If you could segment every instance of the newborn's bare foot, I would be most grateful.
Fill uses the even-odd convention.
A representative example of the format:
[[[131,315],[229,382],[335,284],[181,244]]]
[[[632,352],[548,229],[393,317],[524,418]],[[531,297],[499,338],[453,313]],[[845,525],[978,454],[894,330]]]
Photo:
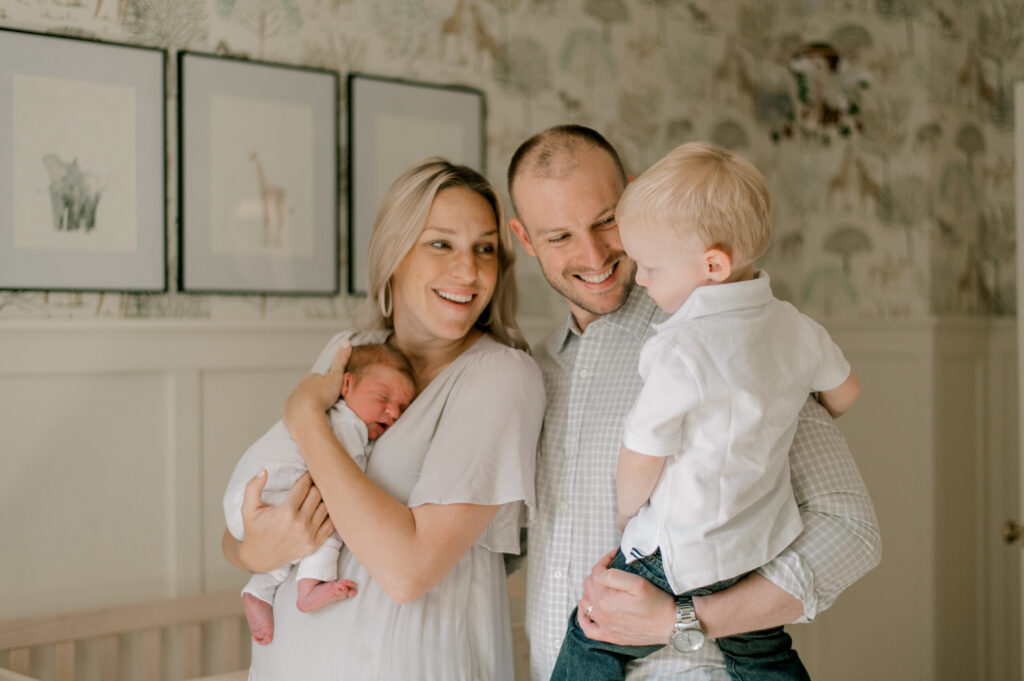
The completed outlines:
[[[329,582],[308,578],[298,580],[297,608],[303,612],[312,612],[328,604],[349,598],[356,594],[355,583],[348,579]]]
[[[274,629],[273,606],[249,593],[243,593],[243,604],[249,627],[255,641],[260,645],[268,645],[273,639]]]

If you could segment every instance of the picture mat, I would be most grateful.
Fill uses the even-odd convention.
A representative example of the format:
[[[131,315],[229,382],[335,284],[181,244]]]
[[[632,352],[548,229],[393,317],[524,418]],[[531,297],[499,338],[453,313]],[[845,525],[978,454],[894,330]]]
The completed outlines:
[[[40,290],[109,290],[166,291],[166,215],[164,51],[13,31],[0,30],[0,288]],[[109,164],[112,185],[103,192],[128,192],[126,187],[113,188],[114,180],[124,180],[125,164],[134,164],[134,213],[107,245],[91,241],[73,231],[62,234],[69,237],[64,248],[56,244],[23,248],[15,243],[15,233],[35,232],[37,227],[20,225],[15,216],[15,178],[22,173],[35,173],[37,198],[45,204],[45,210],[29,209],[21,215],[46,215],[48,228],[53,228],[48,193],[49,181],[38,158],[25,169],[16,155],[31,153],[20,145],[16,151],[15,113],[22,105],[13,101],[15,80],[23,83],[35,76],[37,85],[49,79],[130,89],[134,94],[134,140],[126,129],[119,145],[119,160]],[[126,219],[130,199],[122,197],[111,218]],[[86,130],[79,143],[86,149],[95,130]],[[125,230],[134,232],[135,246],[128,249]],[[18,192],[30,180],[18,178]],[[66,162],[71,159],[67,151],[57,150]],[[38,140],[39,131],[33,130],[27,133]],[[97,222],[107,206],[97,209]]]
[[[382,199],[394,181],[413,164],[430,156],[439,156],[457,164],[467,165],[483,173],[484,164],[483,127],[483,94],[469,90],[354,75],[350,80],[350,113],[349,242],[349,286],[351,292],[364,293],[368,286],[365,257],[374,221]]]
[[[182,54],[181,130],[182,166],[182,284],[183,290],[232,293],[251,292],[306,294],[333,294],[338,291],[337,200],[337,79],[333,74],[264,63],[249,63],[197,54]],[[213,174],[224,166],[223,155],[240,148],[256,149],[271,159],[287,158],[300,165],[294,154],[308,155],[309,165],[303,165],[302,176],[312,178],[307,187],[294,189],[294,198],[309,197],[309,204],[296,209],[295,215],[311,217],[302,228],[311,242],[308,248],[295,241],[296,256],[286,251],[247,252],[237,239],[225,251],[223,234],[213,242],[210,235],[230,227],[211,224],[212,215],[223,215],[224,209],[214,206],[216,189],[226,182]],[[252,140],[253,128],[234,124],[223,137],[223,125],[215,122],[212,107],[217,97],[248,101],[255,107],[246,111],[246,117],[266,121],[290,105],[309,106],[313,113],[309,132],[293,134],[266,128]],[[241,180],[255,188],[255,170],[242,158]],[[244,213],[255,210],[252,205],[234,206]],[[276,177],[275,185],[288,178]],[[217,242],[220,253],[212,249]]]
[[[137,245],[136,167],[133,146],[124,143],[135,139],[136,105],[134,88],[122,85],[15,74],[12,81],[13,168],[19,169],[13,175],[14,245],[16,249],[41,249],[108,252],[135,252]],[[59,162],[76,164],[81,171],[96,174],[101,195],[94,229],[57,230],[53,224],[53,212],[49,196],[51,179],[41,159],[59,149]]]
[[[266,99],[216,95],[210,97],[209,161],[211,170],[210,207],[210,252],[218,255],[312,258],[313,252],[313,117],[313,108],[307,105]],[[268,245],[264,237],[263,211],[256,161],[268,175],[267,181],[282,189],[288,209],[285,213],[280,245]],[[274,145],[258,141],[267,130],[274,130]]]

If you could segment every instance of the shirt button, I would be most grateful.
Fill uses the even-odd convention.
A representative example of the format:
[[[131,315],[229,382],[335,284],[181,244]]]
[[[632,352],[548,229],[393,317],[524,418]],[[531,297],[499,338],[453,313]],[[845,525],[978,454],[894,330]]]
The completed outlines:
[[[560,570],[556,570],[553,574],[553,576],[557,579],[561,579],[562,577],[562,573]]]
[[[581,369],[578,374],[580,378],[587,378],[589,372],[585,369]]]
[[[568,510],[568,506],[567,502],[561,502],[559,505],[559,510],[564,511]]]

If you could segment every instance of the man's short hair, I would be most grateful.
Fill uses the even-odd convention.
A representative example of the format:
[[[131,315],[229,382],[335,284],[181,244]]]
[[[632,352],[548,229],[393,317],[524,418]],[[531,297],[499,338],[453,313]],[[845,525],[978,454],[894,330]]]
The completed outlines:
[[[705,248],[718,248],[730,255],[735,265],[747,265],[765,253],[769,245],[771,232],[771,203],[764,176],[749,160],[709,143],[693,142],[676,147],[627,186],[616,208],[616,217],[621,229],[628,229],[634,226],[651,226],[674,229],[679,234],[693,233],[700,238]]]
[[[627,179],[625,169],[615,148],[598,132],[588,127],[576,124],[564,124],[555,126],[534,135],[521,144],[513,155],[509,165],[507,178],[509,194],[515,211],[514,183],[517,177],[526,172],[542,177],[559,177],[565,175],[578,165],[576,154],[580,149],[596,147],[605,151],[611,158],[624,185]]]

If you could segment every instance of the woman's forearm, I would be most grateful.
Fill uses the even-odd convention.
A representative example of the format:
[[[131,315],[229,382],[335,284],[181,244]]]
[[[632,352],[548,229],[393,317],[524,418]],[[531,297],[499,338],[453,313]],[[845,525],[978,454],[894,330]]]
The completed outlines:
[[[342,539],[363,565],[394,601],[405,602],[417,598],[437,583],[455,564],[484,530],[499,507],[467,504],[425,505],[410,509],[390,496],[363,473],[336,439],[325,416],[309,409],[290,412],[288,424]]]

